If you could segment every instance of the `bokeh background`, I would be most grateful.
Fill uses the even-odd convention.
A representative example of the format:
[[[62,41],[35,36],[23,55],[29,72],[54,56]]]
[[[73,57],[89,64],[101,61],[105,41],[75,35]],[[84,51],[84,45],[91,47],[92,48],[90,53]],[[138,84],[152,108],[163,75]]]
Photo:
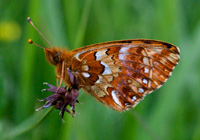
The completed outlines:
[[[120,140],[152,140],[156,139],[165,140],[200,140],[200,54],[200,0],[26,0],[0,0],[0,139],[31,140],[62,140],[105,140],[109,139]],[[45,47],[50,47],[45,41],[26,20],[29,15],[35,24],[53,45],[64,47],[70,50],[86,45],[108,41],[116,40],[141,38],[161,40],[174,44],[180,48],[181,54],[180,64],[175,68],[172,76],[163,87],[146,97],[136,108],[126,112],[120,113],[112,110],[99,103],[91,96],[80,91],[79,99],[82,104],[77,104],[76,109],[78,113],[74,118],[66,113],[64,118],[65,122],[63,124],[58,110],[54,110],[44,119],[38,124],[37,123],[48,110],[48,108],[35,113],[35,109],[44,105],[36,99],[41,99],[52,94],[48,92],[41,93],[41,89],[48,88],[41,83],[46,82],[56,85],[56,81],[54,67],[47,63],[42,49],[34,46],[27,43],[28,38]]]

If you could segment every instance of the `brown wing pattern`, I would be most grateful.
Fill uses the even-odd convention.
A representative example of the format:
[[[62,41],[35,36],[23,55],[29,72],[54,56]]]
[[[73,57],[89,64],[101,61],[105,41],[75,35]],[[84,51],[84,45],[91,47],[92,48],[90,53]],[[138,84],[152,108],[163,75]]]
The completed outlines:
[[[79,73],[78,77],[83,89],[90,93],[100,101],[104,104],[111,108],[119,111],[126,110],[134,106],[148,94],[162,86],[170,76],[174,68],[178,64],[179,58],[179,49],[175,46],[168,43],[159,41],[151,40],[122,40],[91,45],[72,51],[74,54],[72,58],[72,69]],[[73,61],[79,62],[80,65],[73,65]]]

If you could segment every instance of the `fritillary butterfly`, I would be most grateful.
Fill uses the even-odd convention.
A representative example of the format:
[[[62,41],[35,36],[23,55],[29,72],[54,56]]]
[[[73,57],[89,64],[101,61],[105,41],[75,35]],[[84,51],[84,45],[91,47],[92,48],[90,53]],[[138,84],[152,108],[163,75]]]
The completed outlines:
[[[46,83],[50,88],[45,90],[55,93],[43,100],[48,102],[41,108],[45,108],[53,105],[62,112],[62,118],[65,111],[74,114],[75,110],[75,103],[78,102],[77,98],[79,93],[77,92],[81,88],[91,94],[102,103],[112,109],[119,111],[127,110],[134,107],[148,94],[162,86],[167,81],[176,65],[179,63],[179,48],[169,43],[155,40],[139,39],[132,40],[124,40],[107,42],[91,45],[70,51],[60,49],[55,47],[49,48],[44,48],[47,61],[56,67],[57,77],[65,82],[66,87],[55,87]],[[66,108],[69,105],[72,109],[73,113]],[[28,43],[33,43],[31,39]]]

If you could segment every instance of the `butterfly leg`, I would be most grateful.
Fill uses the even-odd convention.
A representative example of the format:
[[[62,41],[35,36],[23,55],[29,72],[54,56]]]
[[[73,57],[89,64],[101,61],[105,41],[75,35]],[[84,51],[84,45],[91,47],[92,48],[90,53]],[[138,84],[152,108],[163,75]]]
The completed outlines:
[[[62,78],[58,75],[56,75],[56,84],[58,88],[59,84],[58,86],[59,79]]]
[[[63,79],[64,75],[64,71],[65,63],[63,60],[62,65],[62,69],[61,73],[60,82],[58,86],[58,91],[61,86]]]

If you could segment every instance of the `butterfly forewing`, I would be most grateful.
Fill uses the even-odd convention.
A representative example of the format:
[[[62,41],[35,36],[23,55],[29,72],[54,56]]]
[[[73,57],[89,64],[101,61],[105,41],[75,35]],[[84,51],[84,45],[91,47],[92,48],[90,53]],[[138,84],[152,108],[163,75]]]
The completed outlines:
[[[179,58],[179,49],[173,45],[164,42],[152,40],[124,40],[120,41],[117,41],[102,43],[91,45],[72,51],[73,55],[71,58],[71,66],[72,70],[77,71],[81,87],[85,90],[90,93],[100,101],[111,108],[120,111],[125,110],[136,105],[146,94],[150,93],[158,88],[164,84],[171,74],[174,68],[178,64]]]

